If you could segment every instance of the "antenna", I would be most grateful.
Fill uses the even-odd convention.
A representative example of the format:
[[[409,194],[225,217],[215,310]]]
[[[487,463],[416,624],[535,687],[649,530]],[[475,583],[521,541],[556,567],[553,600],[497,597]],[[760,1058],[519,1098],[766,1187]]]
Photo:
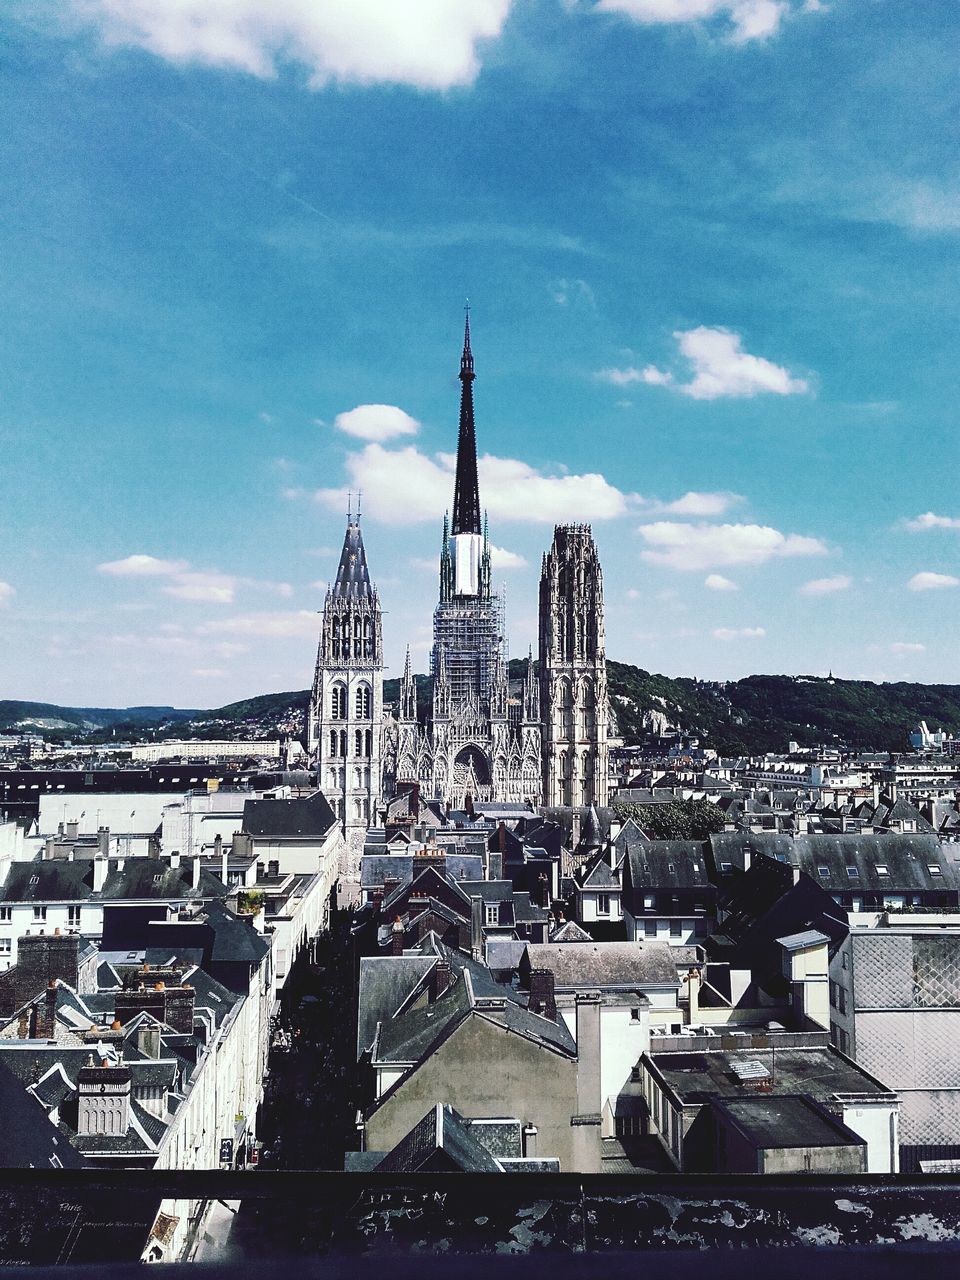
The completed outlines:
[[[361,508],[362,490],[358,490],[357,497],[357,522],[359,523],[361,512]]]
[[[352,492],[348,490],[348,510],[347,514],[348,518],[348,523],[352,522]]]

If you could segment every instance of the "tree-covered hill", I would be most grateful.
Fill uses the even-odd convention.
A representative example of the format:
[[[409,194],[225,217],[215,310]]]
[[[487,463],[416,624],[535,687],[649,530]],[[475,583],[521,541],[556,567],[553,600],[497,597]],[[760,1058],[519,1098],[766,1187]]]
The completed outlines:
[[[723,683],[659,675],[613,660],[608,661],[608,690],[619,736],[628,744],[639,743],[668,722],[726,754],[785,750],[790,739],[802,745],[841,742],[854,748],[899,751],[908,749],[908,733],[924,718],[930,726],[960,732],[960,685],[886,684],[829,678],[758,675]],[[281,726],[301,729],[309,694],[307,689],[256,696],[207,711],[162,707],[106,708],[70,708],[37,702],[0,701],[0,732],[34,728],[54,736],[134,738],[183,735],[209,737],[270,736]],[[431,693],[430,676],[417,676],[418,709],[422,720],[428,715]],[[384,681],[384,698],[387,705],[398,702],[400,681],[394,678]],[[511,660],[509,673],[513,683],[523,678],[524,660]]]

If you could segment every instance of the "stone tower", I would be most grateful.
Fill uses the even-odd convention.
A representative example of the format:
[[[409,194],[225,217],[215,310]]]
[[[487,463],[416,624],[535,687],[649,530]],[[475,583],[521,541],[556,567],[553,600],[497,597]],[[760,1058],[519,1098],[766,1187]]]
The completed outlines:
[[[381,738],[383,711],[383,671],[381,610],[375,587],[371,584],[358,516],[349,516],[335,584],[327,591],[308,720],[308,750],[317,763],[320,788],[343,825],[349,863],[358,862],[366,830],[375,820],[381,797]]]
[[[601,568],[589,525],[556,525],[551,549],[543,560],[540,587],[539,627],[540,703],[543,726],[542,745],[544,804],[575,806],[606,805],[608,797],[607,697]]]

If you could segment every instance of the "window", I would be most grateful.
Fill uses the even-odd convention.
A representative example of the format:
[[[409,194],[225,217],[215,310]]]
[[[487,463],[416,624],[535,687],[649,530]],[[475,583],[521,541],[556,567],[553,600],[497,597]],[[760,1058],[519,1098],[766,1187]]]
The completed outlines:
[[[0,941],[0,956],[8,955],[6,956],[12,955],[12,939],[8,938],[2,938]]]
[[[610,895],[602,893],[597,895],[597,912],[601,915],[610,915]]]
[[[371,713],[371,690],[369,685],[362,685],[357,688],[355,697],[356,715],[358,719],[370,719]]]
[[[80,905],[72,905],[68,907],[68,926],[78,927],[80,925],[81,913],[81,909]]]
[[[942,868],[937,864],[928,864],[928,870],[931,876],[942,876]]]
[[[0,906],[0,922],[10,922],[12,919],[12,907],[8,906]]]
[[[855,866],[847,866],[846,871],[849,879],[854,880],[859,880],[860,876],[859,869]]]
[[[335,684],[331,691],[331,718],[336,720],[339,719],[346,719],[347,715],[347,692],[345,687],[341,684]]]
[[[722,861],[720,864],[720,868],[721,872],[726,873],[732,872],[733,868],[732,863]]]
[[[640,1021],[642,1014],[642,1010],[639,1008],[631,1008],[630,1015],[632,1021]]]
[[[887,865],[883,864],[876,864],[876,872],[878,876],[888,876],[889,873]]]
[[[841,1014],[846,1014],[846,1000],[845,989],[841,986],[838,985],[837,990],[837,1006]]]
[[[649,938],[656,939],[657,935],[657,922],[652,920],[644,921],[644,937]]]
[[[704,913],[706,909],[704,902],[700,901],[695,901],[694,906],[694,911],[700,913]]]
[[[47,918],[47,910],[46,906],[35,905],[33,908],[33,919],[36,921],[45,921]]]
[[[643,901],[644,910],[653,910],[655,906],[655,900],[654,895],[645,895]]]
[[[488,925],[495,925],[499,924],[499,904],[486,904],[485,911],[485,923]]]
[[[670,925],[670,938],[677,938],[682,937],[683,930],[682,926],[683,922],[679,920],[671,920]]]
[[[821,879],[828,879],[830,875],[829,867],[824,865],[818,865],[818,874]]]

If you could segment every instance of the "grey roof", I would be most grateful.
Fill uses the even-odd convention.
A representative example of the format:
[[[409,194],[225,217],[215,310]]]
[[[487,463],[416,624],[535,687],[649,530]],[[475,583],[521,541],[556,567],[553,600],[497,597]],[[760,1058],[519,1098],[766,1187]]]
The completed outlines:
[[[329,804],[320,791],[307,798],[247,800],[244,806],[243,831],[250,836],[257,837],[302,839],[310,837],[323,838],[337,822],[336,818]]]
[[[666,942],[614,942],[569,944],[551,942],[538,944],[528,943],[526,947],[526,960],[532,969],[548,969],[553,972],[557,989],[596,988],[614,987],[631,990],[647,986],[677,986],[677,969],[672,950]]]
[[[750,1089],[742,1084],[733,1069],[735,1063],[757,1060],[766,1067],[777,1093],[793,1094],[804,1093],[824,1103],[835,1094],[868,1094],[896,1096],[866,1072],[828,1046],[805,1048],[777,1048],[774,1053],[768,1049],[750,1049],[691,1053],[652,1053],[645,1055],[675,1094],[690,1104],[701,1102],[704,1094],[717,1094],[725,1098],[749,1096]]]
[[[582,888],[587,889],[619,891],[621,886],[619,877],[614,872],[605,853],[600,852],[576,869],[574,878]]]
[[[90,898],[93,882],[93,864],[91,859],[71,860],[38,860],[11,863],[5,880],[0,889],[0,899],[8,903],[79,900]]]
[[[372,889],[383,886],[386,878],[396,878],[404,885],[412,879],[416,860],[413,854],[364,854],[361,859],[361,888]],[[464,880],[481,880],[483,876],[483,858],[481,854],[448,853],[445,857],[444,870],[446,877],[453,882]]]
[[[450,1163],[465,1172],[499,1172],[500,1168],[496,1160],[478,1141],[460,1115],[448,1104],[437,1103],[376,1167],[377,1172],[399,1172],[412,1173],[422,1169],[442,1151]]]
[[[829,936],[819,931],[811,929],[778,938],[777,941],[789,951],[796,951],[813,946],[832,943]]]
[[[360,526],[359,516],[349,519],[335,581],[331,594],[334,599],[359,600],[372,600],[375,594],[371,584]]]
[[[624,866],[624,883],[635,891],[646,889],[705,889],[711,886],[702,842],[689,840],[657,840],[631,844]]]
[[[778,1149],[799,1147],[850,1146],[866,1146],[866,1140],[809,1098],[802,1095],[775,1094],[766,1096],[744,1096],[713,1100],[712,1105],[716,1113],[723,1117],[743,1134],[755,1147],[763,1149]]]
[[[567,944],[586,943],[594,943],[594,938],[575,921],[566,921],[552,931],[549,938],[550,942]]]
[[[485,944],[485,954],[486,962],[491,970],[500,971],[513,971],[519,963],[526,945],[525,940],[502,937],[494,937],[487,940]]]
[[[361,959],[359,983],[357,1057],[372,1046],[376,1032],[377,1023],[391,1019],[410,996],[421,984],[435,962],[435,956],[407,956],[398,957],[365,957]]]
[[[82,1162],[63,1135],[49,1122],[44,1103],[30,1095],[22,1082],[0,1061],[0,1113],[3,1125],[3,1163],[5,1167],[23,1168],[27,1167],[50,1168],[54,1159],[67,1168],[78,1167]]]

